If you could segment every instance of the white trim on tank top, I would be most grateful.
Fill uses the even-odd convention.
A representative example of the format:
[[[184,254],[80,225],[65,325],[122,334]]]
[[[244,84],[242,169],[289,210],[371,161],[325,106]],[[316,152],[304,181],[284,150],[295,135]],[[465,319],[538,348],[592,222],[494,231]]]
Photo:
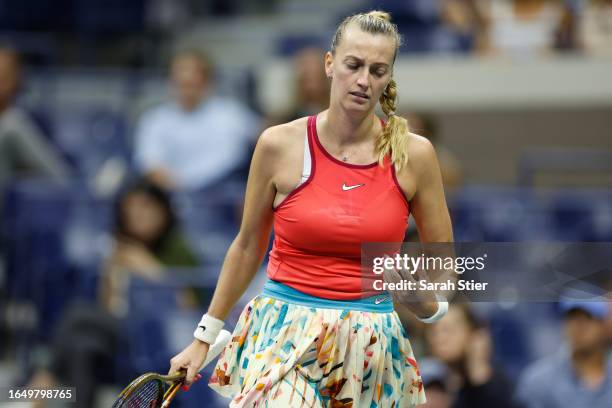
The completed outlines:
[[[311,171],[311,155],[309,146],[309,142],[308,131],[306,133],[304,140],[304,144],[303,165],[302,174],[300,182],[298,186],[304,183],[310,177]]]

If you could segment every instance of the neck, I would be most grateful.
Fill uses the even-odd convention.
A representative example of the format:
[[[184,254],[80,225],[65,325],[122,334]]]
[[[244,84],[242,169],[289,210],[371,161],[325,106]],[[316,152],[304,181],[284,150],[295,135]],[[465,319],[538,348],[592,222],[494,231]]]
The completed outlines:
[[[364,115],[354,116],[350,115],[344,110],[331,105],[323,119],[323,124],[324,132],[339,146],[366,141],[370,136],[375,123],[374,117],[375,115],[371,112]]]
[[[580,378],[588,384],[596,386],[602,381],[605,376],[605,351],[599,348],[594,348],[596,349],[580,352],[574,352],[571,357],[573,366],[579,378]]]
[[[199,106],[203,104],[206,99],[207,99],[208,95],[205,91],[203,91],[200,96],[197,100],[185,101],[183,102],[179,100],[178,103],[182,110],[186,112],[191,112],[198,108]]]

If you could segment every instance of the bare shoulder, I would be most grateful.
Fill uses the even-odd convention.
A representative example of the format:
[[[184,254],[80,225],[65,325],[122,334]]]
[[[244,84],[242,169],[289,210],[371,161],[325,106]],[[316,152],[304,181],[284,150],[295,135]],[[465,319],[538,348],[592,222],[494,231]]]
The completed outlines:
[[[411,158],[418,161],[432,159],[435,155],[435,150],[431,142],[427,138],[417,134],[413,133],[408,133],[407,138],[407,147]]]
[[[303,118],[290,122],[270,127],[263,132],[258,141],[254,157],[254,161],[261,164],[261,168],[269,175],[269,179],[278,191],[291,190],[300,179],[301,169],[303,159],[304,143],[304,137],[306,133],[307,123],[307,118]]]
[[[429,169],[433,167],[437,166],[437,159],[434,147],[428,139],[415,133],[409,133],[407,137],[407,147],[409,160],[408,165],[412,171],[417,171],[417,172]]]
[[[438,167],[437,160],[434,148],[430,141],[426,138],[417,134],[412,133],[408,133],[406,140],[408,155],[408,163],[397,174],[398,181],[406,196],[410,199],[414,196],[419,188],[418,186],[428,182],[432,175],[436,173]]]
[[[265,152],[279,154],[287,153],[296,146],[301,146],[297,141],[303,143],[303,137],[306,131],[307,118],[301,118],[290,122],[281,124],[267,128],[261,135],[258,141],[258,143]]]

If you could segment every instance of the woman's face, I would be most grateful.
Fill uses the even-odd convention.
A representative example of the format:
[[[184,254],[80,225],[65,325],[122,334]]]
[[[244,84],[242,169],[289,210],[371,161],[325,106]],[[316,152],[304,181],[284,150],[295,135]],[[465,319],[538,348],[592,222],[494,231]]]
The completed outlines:
[[[362,31],[357,24],[349,24],[344,30],[341,40],[335,51],[335,56],[328,52],[325,58],[326,75],[332,76],[330,105],[339,105],[346,110],[365,113],[372,111],[392,76],[393,61],[396,47],[394,37],[378,34],[372,34]]]
[[[426,337],[431,352],[433,356],[448,364],[458,363],[461,360],[469,344],[471,332],[470,326],[462,311],[457,308],[451,307],[445,317],[428,328]]]
[[[144,243],[149,243],[157,239],[162,231],[167,221],[163,207],[154,199],[145,193],[141,192],[133,192],[126,197],[122,207],[122,210],[126,229],[129,236]]]

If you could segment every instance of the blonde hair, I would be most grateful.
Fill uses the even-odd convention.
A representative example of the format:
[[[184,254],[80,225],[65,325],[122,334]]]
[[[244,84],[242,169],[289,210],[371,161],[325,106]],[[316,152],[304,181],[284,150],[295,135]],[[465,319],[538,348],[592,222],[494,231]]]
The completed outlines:
[[[396,115],[397,83],[391,78],[379,100],[383,112],[387,117],[387,122],[382,132],[377,138],[375,146],[379,164],[383,164],[385,156],[390,155],[392,163],[398,171],[408,163],[406,136],[409,130],[408,123],[406,119]],[[395,41],[396,47],[393,62],[402,43],[402,38],[395,24],[391,23],[391,17],[389,13],[382,11],[375,10],[367,13],[360,13],[346,17],[339,25],[334,35],[331,45],[331,53],[335,54],[336,49],[342,39],[346,26],[355,22],[362,31],[373,34],[380,34],[392,37]]]

